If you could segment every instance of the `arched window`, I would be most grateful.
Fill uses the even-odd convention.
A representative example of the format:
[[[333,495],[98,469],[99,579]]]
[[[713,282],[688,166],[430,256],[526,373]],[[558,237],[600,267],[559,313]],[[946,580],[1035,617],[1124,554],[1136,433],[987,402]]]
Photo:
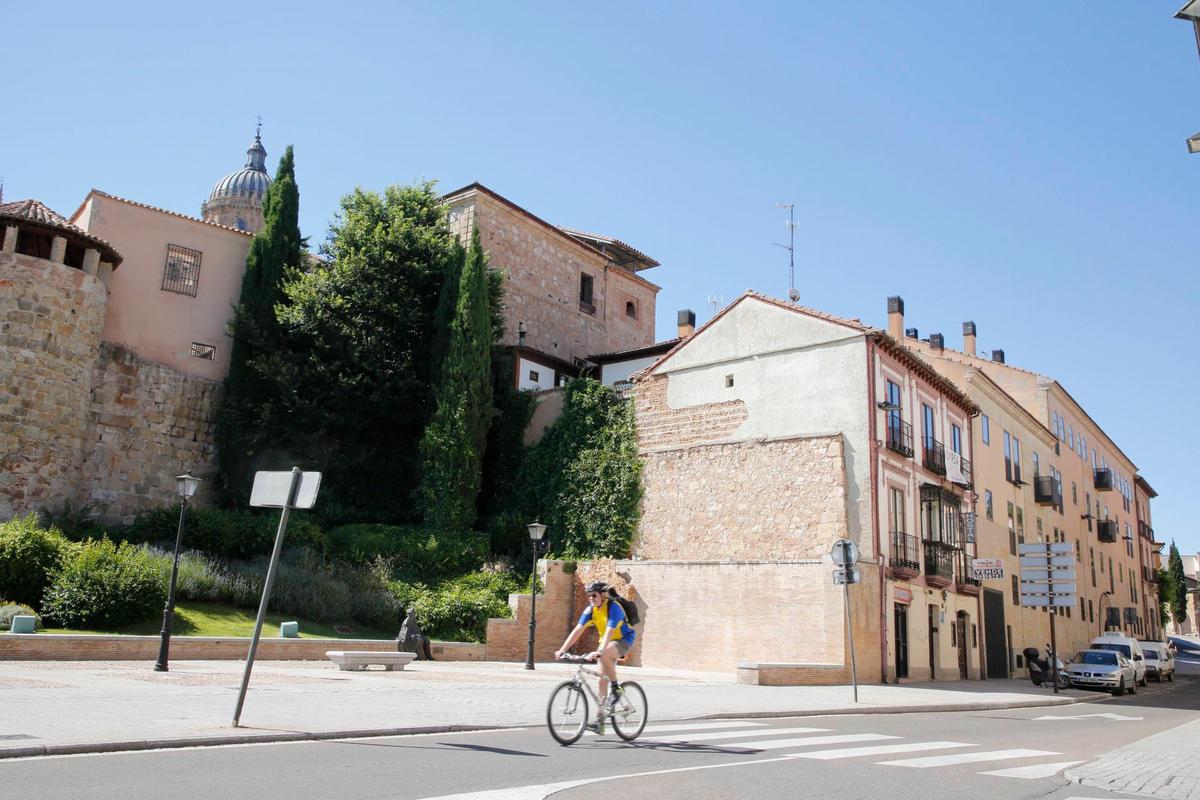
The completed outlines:
[[[627,316],[633,319],[637,319],[637,307],[635,302],[631,301],[627,301],[625,305],[625,311]]]

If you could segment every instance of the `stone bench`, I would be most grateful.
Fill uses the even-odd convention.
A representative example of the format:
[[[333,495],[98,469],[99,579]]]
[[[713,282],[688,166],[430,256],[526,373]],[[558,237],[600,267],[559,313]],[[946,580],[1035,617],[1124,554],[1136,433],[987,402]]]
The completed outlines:
[[[817,685],[838,685],[850,683],[849,669],[843,665],[785,662],[779,663],[745,661],[737,663],[737,683],[767,686]]]
[[[343,670],[348,671],[357,671],[364,670],[369,665],[382,665],[386,671],[404,670],[405,665],[417,658],[415,653],[391,651],[326,651],[326,656]]]

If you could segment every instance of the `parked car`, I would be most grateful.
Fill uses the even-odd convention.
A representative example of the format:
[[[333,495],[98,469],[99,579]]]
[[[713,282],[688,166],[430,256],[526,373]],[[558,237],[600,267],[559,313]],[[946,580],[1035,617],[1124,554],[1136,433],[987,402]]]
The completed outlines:
[[[1136,671],[1132,662],[1119,652],[1105,649],[1092,649],[1090,650],[1077,652],[1067,665],[1067,674],[1072,686],[1083,688],[1097,688],[1109,691],[1115,696],[1122,696],[1127,690],[1136,694]]]
[[[1138,641],[1118,631],[1109,631],[1094,639],[1088,647],[1093,650],[1107,650],[1121,654],[1133,663],[1136,675],[1136,684],[1140,686],[1147,686],[1144,656],[1140,645]]]
[[[1169,681],[1173,681],[1175,670],[1174,649],[1162,642],[1152,641],[1139,641],[1142,647],[1147,677],[1160,682],[1165,678]]]

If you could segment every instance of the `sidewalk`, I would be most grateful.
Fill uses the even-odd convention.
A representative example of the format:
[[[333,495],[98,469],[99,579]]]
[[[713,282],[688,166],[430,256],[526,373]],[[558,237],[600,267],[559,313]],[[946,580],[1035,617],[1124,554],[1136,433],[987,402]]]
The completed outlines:
[[[239,729],[230,726],[244,664],[230,661],[175,661],[169,673],[155,673],[150,662],[11,662],[0,663],[3,712],[0,723],[0,758],[250,742],[338,738],[544,724],[544,709],[552,687],[573,672],[567,665],[539,664],[535,671],[526,671],[522,664],[479,662],[415,662],[402,672],[344,672],[327,662],[256,662]],[[1007,680],[859,687],[860,704],[853,704],[851,687],[767,687],[738,684],[733,675],[622,667],[622,678],[644,684],[653,720],[730,716],[785,716],[842,713],[886,713],[1001,708],[1072,703],[1097,697],[1094,693],[1067,691],[1057,696],[1026,681]]]
[[[1115,750],[1090,763],[1065,770],[1065,778],[1081,784],[1110,791],[1135,794],[1172,800],[1200,800],[1200,721],[1195,721],[1146,738]]]

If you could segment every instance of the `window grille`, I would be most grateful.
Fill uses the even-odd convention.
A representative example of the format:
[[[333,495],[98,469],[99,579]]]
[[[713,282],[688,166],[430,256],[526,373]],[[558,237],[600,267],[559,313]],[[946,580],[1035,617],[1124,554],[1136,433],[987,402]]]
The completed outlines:
[[[208,344],[194,342],[191,344],[190,357],[208,360],[215,360],[216,347]]]
[[[202,252],[169,243],[163,275],[161,290],[196,297]]]

